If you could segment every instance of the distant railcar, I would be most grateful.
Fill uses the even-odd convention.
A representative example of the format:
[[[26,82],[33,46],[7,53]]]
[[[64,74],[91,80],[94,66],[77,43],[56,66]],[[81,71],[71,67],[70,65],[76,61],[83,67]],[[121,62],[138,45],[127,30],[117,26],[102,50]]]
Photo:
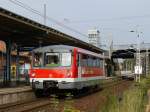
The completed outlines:
[[[32,67],[30,71],[30,82],[32,83],[32,87],[34,88],[36,95],[42,94],[43,90],[45,90],[51,88],[56,88],[60,90],[74,90],[81,89],[85,87],[88,87],[95,86],[99,85],[101,79],[105,78],[103,66],[104,62],[103,59],[103,55],[96,53],[83,49],[75,47],[63,45],[51,45],[53,46],[49,46],[40,48],[33,50]]]

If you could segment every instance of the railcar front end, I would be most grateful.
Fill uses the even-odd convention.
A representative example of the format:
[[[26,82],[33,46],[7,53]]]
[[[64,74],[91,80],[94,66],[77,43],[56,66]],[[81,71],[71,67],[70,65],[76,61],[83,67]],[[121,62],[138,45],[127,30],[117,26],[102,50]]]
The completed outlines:
[[[36,94],[39,93],[41,94],[41,91],[47,90],[51,88],[53,88],[61,90],[77,90],[81,89],[85,87],[97,86],[100,82],[100,80],[104,78],[104,68],[103,63],[104,65],[103,57],[99,54],[94,53],[86,50],[74,47],[68,46],[50,46],[48,47],[40,48],[33,51],[33,55],[32,68],[30,72],[30,81],[34,90],[36,91]]]
[[[30,82],[32,83],[32,87],[35,89],[47,89],[51,88],[66,89],[74,89],[76,84],[75,83],[75,78],[77,77],[75,71],[74,59],[76,58],[73,51],[71,50],[65,50],[65,52],[61,49],[62,50],[54,49],[50,49],[54,52],[38,52],[34,53],[33,67],[30,72]]]

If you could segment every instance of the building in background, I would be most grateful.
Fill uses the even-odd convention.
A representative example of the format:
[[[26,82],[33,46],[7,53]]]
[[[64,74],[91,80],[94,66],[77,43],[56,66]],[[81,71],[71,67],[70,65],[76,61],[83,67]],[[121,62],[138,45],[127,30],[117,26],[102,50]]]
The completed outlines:
[[[89,40],[88,38],[90,44],[91,44],[97,47],[100,47],[101,42],[100,41],[100,34],[99,30],[95,29],[90,29],[92,30],[88,30],[88,36]]]

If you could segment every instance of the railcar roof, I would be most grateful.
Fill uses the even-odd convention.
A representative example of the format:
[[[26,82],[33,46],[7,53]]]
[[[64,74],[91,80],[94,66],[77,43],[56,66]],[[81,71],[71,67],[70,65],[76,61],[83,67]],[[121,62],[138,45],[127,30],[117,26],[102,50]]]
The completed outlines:
[[[37,52],[47,52],[52,50],[50,49],[60,49],[60,50],[64,49],[69,50],[74,50],[72,49],[76,47],[65,45],[51,45],[49,46],[48,46],[37,48],[32,51]]]
[[[74,50],[72,49],[77,48],[79,52],[81,52],[87,54],[96,56],[101,57],[102,57],[102,54],[98,53],[88,50],[87,50],[77,47],[65,45],[52,45],[50,46],[42,47],[34,49],[33,51],[36,52],[50,52],[52,48],[53,49],[62,50],[62,51],[67,50]]]

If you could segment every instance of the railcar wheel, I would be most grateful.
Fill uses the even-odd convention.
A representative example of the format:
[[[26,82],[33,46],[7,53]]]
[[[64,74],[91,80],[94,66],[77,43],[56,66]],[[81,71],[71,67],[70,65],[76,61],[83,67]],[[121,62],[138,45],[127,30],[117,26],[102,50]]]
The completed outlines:
[[[35,91],[34,89],[35,96],[38,98],[43,97],[44,93],[45,92],[41,89],[36,89]]]

